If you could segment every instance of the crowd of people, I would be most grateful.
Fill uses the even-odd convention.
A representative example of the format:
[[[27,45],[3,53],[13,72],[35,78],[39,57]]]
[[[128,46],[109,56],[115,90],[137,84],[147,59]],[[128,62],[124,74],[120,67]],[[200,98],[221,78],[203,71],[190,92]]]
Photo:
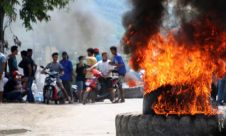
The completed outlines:
[[[116,102],[113,92],[113,87],[111,81],[111,71],[117,71],[119,78],[119,94],[120,96],[117,102],[125,102],[124,93],[122,87],[123,80],[126,73],[126,68],[123,59],[119,54],[116,46],[111,46],[110,50],[112,58],[109,58],[110,55],[106,52],[100,53],[98,48],[94,48],[96,49],[91,48],[87,49],[87,56],[78,56],[78,62],[75,69],[73,69],[73,65],[67,52],[62,52],[62,60],[58,61],[60,55],[56,52],[52,54],[52,61],[45,67],[43,69],[41,73],[45,74],[46,70],[60,73],[60,75],[57,79],[57,85],[63,93],[64,99],[70,103],[72,103],[73,99],[73,93],[71,88],[72,84],[76,84],[78,93],[79,101],[82,102],[83,94],[88,88],[85,82],[90,79],[93,79],[94,75],[91,70],[95,69],[98,70],[102,75],[99,81],[103,84],[110,93],[112,102]],[[11,53],[7,56],[0,52],[0,102],[4,101],[7,102],[24,102],[23,98],[25,95],[27,96],[26,101],[30,103],[34,103],[35,101],[33,94],[32,89],[33,80],[35,80],[35,75],[37,70],[37,66],[35,62],[32,57],[33,52],[31,48],[20,52],[22,60],[17,64],[18,46],[11,46]],[[76,73],[76,77],[73,83],[73,75],[74,71]],[[20,67],[23,71],[23,74],[18,73]]]
[[[24,96],[27,95],[27,99],[26,101],[31,103],[35,102],[35,100],[32,91],[32,87],[33,81],[35,77],[35,73],[37,68],[37,66],[32,58],[33,51],[30,49],[24,50],[20,52],[22,60],[21,60],[18,65],[17,61],[16,57],[18,53],[18,47],[16,46],[12,46],[11,48],[11,52],[7,57],[2,53],[0,53],[0,101],[18,101],[18,102],[22,101]],[[18,72],[19,68],[17,67],[19,67],[24,70],[23,71],[23,75]]]
[[[57,79],[57,86],[61,89],[66,100],[70,103],[72,103],[73,94],[72,89],[72,84],[77,84],[77,93],[79,101],[82,102],[84,91],[90,91],[86,84],[85,84],[87,80],[92,80],[94,76],[91,69],[96,69],[101,72],[102,76],[99,80],[101,84],[111,95],[111,102],[125,102],[124,93],[122,88],[122,84],[126,73],[126,68],[123,59],[119,54],[116,46],[112,46],[109,51],[111,54],[112,58],[108,57],[111,56],[106,52],[99,53],[99,49],[95,48],[96,49],[91,48],[87,49],[87,55],[78,57],[77,63],[75,69],[73,69],[73,65],[67,52],[62,52],[62,59],[58,61],[60,55],[56,52],[52,54],[52,61],[43,69],[42,74],[47,69],[50,71],[54,71],[60,73],[60,75]],[[26,101],[30,103],[34,103],[35,101],[32,90],[32,85],[35,78],[35,74],[37,70],[37,66],[35,62],[32,57],[33,53],[32,49],[24,50],[20,52],[22,60],[17,64],[18,46],[12,46],[10,51],[12,52],[7,56],[0,52],[0,102],[4,101],[9,102],[22,102],[25,95],[27,96]],[[212,99],[217,101],[219,105],[226,103],[226,76],[219,80],[213,80],[212,88]],[[119,78],[119,99],[115,100],[111,77],[111,71],[117,71]],[[23,69],[23,75],[18,72],[19,68]],[[74,71],[76,73],[76,77],[73,83],[73,75]]]

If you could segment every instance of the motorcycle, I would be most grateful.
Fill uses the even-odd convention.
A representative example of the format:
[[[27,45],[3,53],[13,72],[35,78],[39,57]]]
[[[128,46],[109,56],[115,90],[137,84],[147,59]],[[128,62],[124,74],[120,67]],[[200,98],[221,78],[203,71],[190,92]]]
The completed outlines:
[[[46,72],[45,70],[44,74],[48,75],[45,79],[43,91],[43,97],[44,103],[48,104],[52,101],[56,102],[54,103],[56,104],[61,103],[65,103],[64,98],[63,92],[61,91],[57,85],[57,78],[60,76],[58,72]],[[42,66],[40,67],[44,69],[44,67]]]
[[[93,78],[87,79],[85,83],[86,87],[86,89],[83,94],[82,102],[84,105],[88,102],[90,102],[94,103],[96,100],[96,90],[98,79],[98,78],[102,77],[102,76],[101,72],[97,71],[99,70],[93,69],[91,71],[93,74]]]
[[[114,69],[111,73],[111,80],[114,93],[115,97],[113,98],[117,101],[115,101],[116,103],[119,99],[119,76],[117,71],[115,70]],[[111,101],[111,95],[109,91],[108,92],[106,88],[102,88],[104,87],[102,85],[98,91],[96,98],[96,101],[99,102],[106,100],[104,99],[110,99]]]

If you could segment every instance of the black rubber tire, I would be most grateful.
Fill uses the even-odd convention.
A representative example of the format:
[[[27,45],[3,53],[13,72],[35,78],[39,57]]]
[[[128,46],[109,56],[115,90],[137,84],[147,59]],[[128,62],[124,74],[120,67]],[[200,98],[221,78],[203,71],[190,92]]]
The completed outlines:
[[[58,101],[56,100],[53,102],[56,104],[58,104]]]
[[[180,116],[182,117],[176,116],[158,116],[152,115],[132,114],[128,113],[126,114],[121,114],[116,116],[116,123],[115,121],[116,129],[116,136],[223,136],[223,132],[220,132],[218,124],[218,120],[217,116],[210,117],[204,116]]]

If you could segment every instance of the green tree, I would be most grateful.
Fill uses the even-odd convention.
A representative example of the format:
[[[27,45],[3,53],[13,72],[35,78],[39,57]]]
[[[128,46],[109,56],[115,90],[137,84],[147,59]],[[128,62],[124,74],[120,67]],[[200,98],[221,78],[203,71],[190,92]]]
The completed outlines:
[[[50,19],[50,15],[49,17],[48,11],[51,11],[55,9],[53,8],[63,8],[68,4],[70,0],[0,0],[0,51],[3,52],[4,50],[3,44],[1,43],[4,43],[4,20],[7,16],[9,18],[10,22],[15,21],[17,16],[19,16],[22,21],[23,19],[23,23],[26,29],[32,29],[32,23],[36,23],[38,21],[49,21]]]

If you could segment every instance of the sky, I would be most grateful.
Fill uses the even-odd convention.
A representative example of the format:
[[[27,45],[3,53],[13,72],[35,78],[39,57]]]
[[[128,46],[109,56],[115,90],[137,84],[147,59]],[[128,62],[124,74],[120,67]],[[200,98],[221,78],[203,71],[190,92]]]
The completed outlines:
[[[119,44],[124,31],[122,24],[122,18],[125,12],[129,10],[128,0],[73,0],[68,7],[62,10],[56,10],[50,13],[51,17],[51,21],[33,24],[33,31],[27,31],[23,26],[22,21],[18,19],[14,24],[13,22],[6,32],[6,38],[11,46],[13,43],[12,38],[14,34],[21,40],[22,44],[22,48],[32,48],[38,51],[43,49],[48,46],[54,46],[57,50],[62,51],[67,51],[78,55],[83,54],[88,47],[98,47],[102,51],[108,50],[110,46]]]

